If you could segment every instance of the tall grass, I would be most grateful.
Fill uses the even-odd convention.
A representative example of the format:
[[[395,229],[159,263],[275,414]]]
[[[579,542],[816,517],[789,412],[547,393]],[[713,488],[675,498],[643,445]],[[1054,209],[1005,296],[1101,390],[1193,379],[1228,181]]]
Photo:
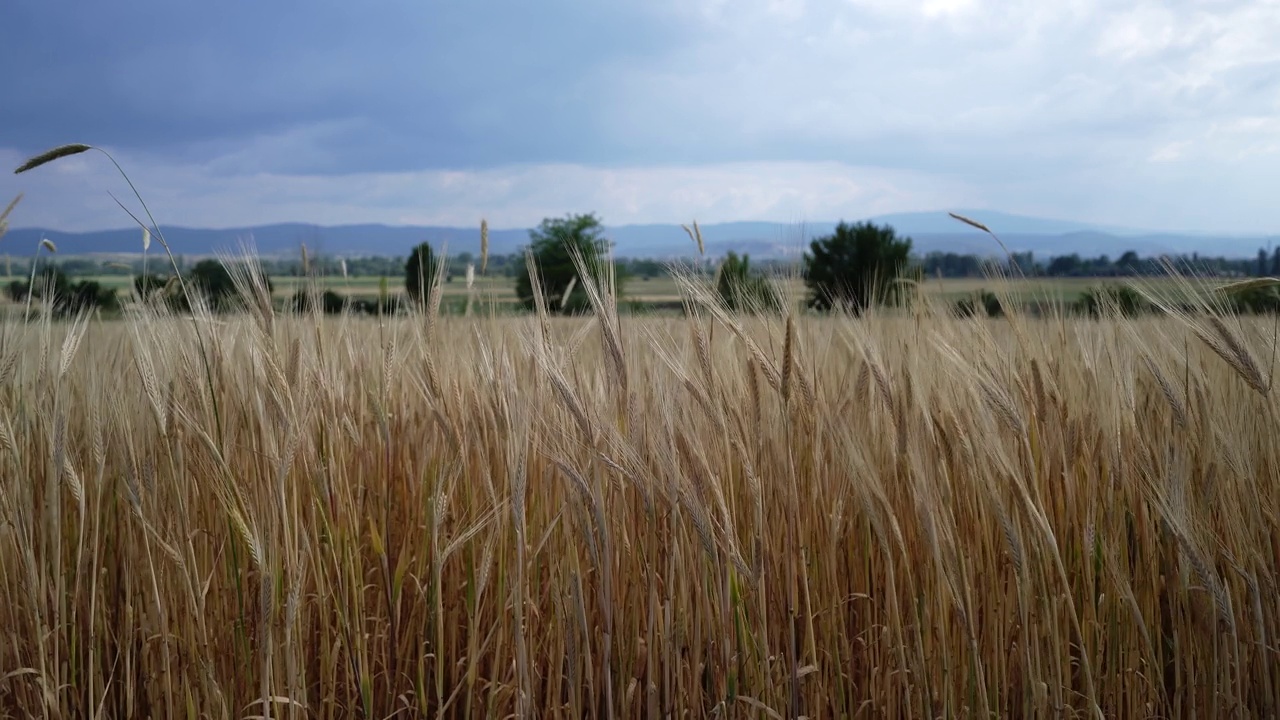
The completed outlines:
[[[237,277],[250,312],[234,317],[176,317],[136,304],[122,323],[38,321],[0,325],[0,715],[8,717],[1060,717],[1276,717],[1280,675],[1277,569],[1280,565],[1280,430],[1272,387],[1274,326],[1205,315],[1103,320],[960,319],[924,306],[908,317],[818,318],[786,312],[737,317],[716,303],[713,287],[685,278],[686,319],[619,319],[609,281],[584,280],[596,317],[438,317],[372,319],[277,316],[252,273]]]

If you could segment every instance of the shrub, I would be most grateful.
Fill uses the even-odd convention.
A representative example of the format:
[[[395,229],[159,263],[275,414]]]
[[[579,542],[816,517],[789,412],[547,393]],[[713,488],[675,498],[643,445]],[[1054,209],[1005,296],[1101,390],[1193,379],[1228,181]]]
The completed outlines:
[[[1233,312],[1246,315],[1265,314],[1274,314],[1280,311],[1280,294],[1275,286],[1251,288],[1230,294],[1227,304],[1229,309]]]
[[[14,280],[7,284],[5,288],[5,293],[7,297],[14,302],[22,302],[26,300],[28,289],[28,283],[20,280]]]
[[[154,273],[136,275],[133,281],[133,290],[136,296],[141,299],[146,300],[151,298],[153,294],[163,289],[168,282],[168,278]]]
[[[82,310],[97,310],[114,311],[119,307],[117,292],[96,281],[87,280],[72,283],[59,267],[49,266],[36,275],[34,286],[26,281],[13,281],[6,287],[6,294],[15,302],[25,302],[29,299],[47,302],[54,317],[63,317],[74,314]]]
[[[1074,305],[1078,312],[1095,318],[1114,313],[1128,318],[1152,311],[1150,304],[1133,287],[1108,285],[1089,288]]]
[[[392,299],[388,298],[383,298],[378,300],[358,299],[352,301],[350,306],[353,313],[375,316],[384,315],[392,315],[397,314],[398,308]]]
[[[73,314],[82,310],[94,310],[115,311],[119,309],[119,302],[117,292],[113,289],[107,287],[96,281],[85,280],[71,285],[65,301],[57,304],[61,307],[61,314]]]
[[[320,311],[325,314],[333,315],[342,313],[347,305],[346,300],[343,296],[331,290],[326,289],[318,295]],[[294,312],[303,313],[312,312],[315,307],[316,294],[304,289],[298,289],[289,301],[289,306]]]
[[[1004,315],[1004,310],[998,297],[990,291],[983,290],[971,297],[962,298],[954,304],[955,314],[960,317],[971,317],[981,312],[988,317],[1000,317]]]

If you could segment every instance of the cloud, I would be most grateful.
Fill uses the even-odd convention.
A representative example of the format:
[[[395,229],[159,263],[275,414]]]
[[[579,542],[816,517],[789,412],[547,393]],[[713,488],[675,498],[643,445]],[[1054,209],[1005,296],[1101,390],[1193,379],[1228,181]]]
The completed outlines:
[[[129,154],[153,176],[191,183],[188,195],[226,198],[216,214],[232,219],[313,210],[311,204],[265,206],[286,184],[309,196],[331,192],[313,211],[364,216],[346,197],[363,197],[370,185],[411,188],[437,177],[479,178],[527,193],[495,196],[476,190],[471,199],[531,208],[552,202],[546,189],[520,183],[536,167],[549,185],[574,186],[574,167],[598,181],[626,176],[618,210],[667,219],[672,199],[654,179],[717,178],[726,184],[720,193],[691,192],[710,213],[769,187],[776,198],[758,205],[783,214],[826,205],[771,185],[762,168],[810,168],[816,175],[892,177],[900,197],[955,207],[974,197],[1009,212],[1042,207],[1055,216],[1141,225],[1185,211],[1194,183],[1213,176],[1223,183],[1195,194],[1208,205],[1195,222],[1265,228],[1280,224],[1280,211],[1231,191],[1245,180],[1275,184],[1278,172],[1256,158],[1275,153],[1280,137],[1266,121],[1280,112],[1280,1],[1181,0],[1166,2],[987,0],[651,0],[613,3],[555,0],[537,4],[382,2],[375,9],[330,0],[232,1],[214,8],[138,0],[96,6],[61,0],[11,0],[0,34],[0,62],[23,71],[6,74],[1,118],[10,152],[23,156],[66,141],[97,142]],[[587,186],[582,203],[616,201]],[[73,198],[79,191],[50,186],[47,193]],[[4,179],[0,192],[27,186]],[[108,203],[98,223],[119,211]],[[181,205],[183,215],[209,215]]]
[[[600,168],[573,164],[528,165],[472,170],[434,170],[340,175],[285,175],[264,172],[235,177],[187,165],[123,156],[118,157],[161,224],[209,227],[229,227],[305,219],[319,224],[375,223],[470,226],[484,216],[496,227],[530,227],[547,217],[570,212],[598,212],[609,224],[784,219],[797,221],[845,217],[852,218],[897,211],[918,210],[961,199],[971,204],[979,199],[966,188],[915,173],[879,168],[856,168],[833,163],[760,162],[681,166]],[[130,192],[107,159],[88,154],[65,159],[33,171],[15,225],[81,230],[127,225],[130,219],[106,194],[113,193],[140,215]],[[0,162],[15,165],[21,160],[16,153],[0,151]]]
[[[1182,158],[1188,145],[1188,142],[1173,142],[1162,146],[1153,152],[1148,159],[1152,162],[1163,163],[1174,162]]]

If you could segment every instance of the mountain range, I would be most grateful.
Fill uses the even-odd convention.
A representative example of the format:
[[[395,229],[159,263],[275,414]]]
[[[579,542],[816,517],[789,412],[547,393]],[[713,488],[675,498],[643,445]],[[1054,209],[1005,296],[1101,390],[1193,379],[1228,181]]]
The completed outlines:
[[[173,254],[195,257],[212,255],[221,251],[238,253],[244,245],[253,248],[258,255],[271,257],[296,256],[304,242],[310,253],[343,256],[405,256],[415,244],[429,240],[437,251],[479,253],[480,227],[357,225],[321,226],[302,223],[285,223],[246,227],[216,229],[161,226]],[[1085,256],[1109,255],[1114,258],[1131,249],[1141,255],[1195,253],[1212,256],[1251,257],[1262,247],[1270,251],[1280,236],[1169,232],[1099,225],[978,210],[956,211],[989,227],[1010,252],[1033,252],[1038,257],[1075,253]],[[752,221],[699,225],[707,256],[718,257],[731,250],[763,259],[797,255],[814,239],[833,232],[836,222],[777,223]],[[987,256],[1003,256],[1004,250],[992,237],[939,211],[882,215],[865,219],[894,227],[898,234],[911,237],[917,253],[938,251]],[[43,238],[53,242],[62,256],[135,254],[141,251],[141,231],[136,228],[72,233],[39,227],[13,229],[0,239],[0,253],[29,257]],[[696,256],[697,248],[679,223],[606,226],[616,257],[669,259]],[[490,253],[505,254],[519,251],[529,240],[528,228],[489,229]],[[155,243],[151,252],[162,251]]]

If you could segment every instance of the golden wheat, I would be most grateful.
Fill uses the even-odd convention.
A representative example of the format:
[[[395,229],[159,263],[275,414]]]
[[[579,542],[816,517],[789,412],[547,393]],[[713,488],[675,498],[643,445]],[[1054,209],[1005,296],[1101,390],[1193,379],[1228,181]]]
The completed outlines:
[[[438,297],[424,303],[428,318],[277,317],[250,265],[235,271],[250,312],[215,323],[204,309],[185,319],[139,302],[121,322],[39,320],[0,328],[0,716],[541,717],[841,717],[1276,716],[1280,543],[1280,424],[1259,355],[1274,340],[1269,322],[1190,318],[974,321],[920,313],[912,319],[733,315],[711,301],[711,290],[686,277],[686,319],[619,317],[611,281],[580,273],[596,317],[489,318],[437,316]]]

